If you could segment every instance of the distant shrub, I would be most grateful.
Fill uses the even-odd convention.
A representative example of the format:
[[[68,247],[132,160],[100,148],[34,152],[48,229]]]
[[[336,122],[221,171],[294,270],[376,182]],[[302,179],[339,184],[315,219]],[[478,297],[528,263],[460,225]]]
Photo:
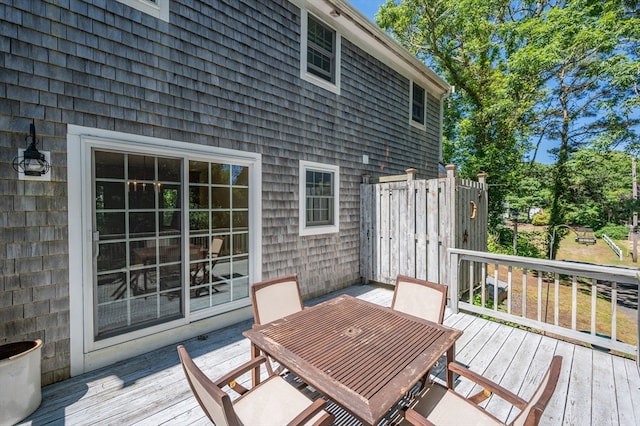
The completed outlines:
[[[549,225],[550,215],[548,211],[543,211],[543,212],[535,214],[532,218],[531,222],[533,225],[540,226]]]
[[[609,237],[614,240],[625,240],[628,238],[629,230],[628,226],[622,225],[612,224],[608,224],[595,232],[595,234],[598,238],[602,238],[602,235],[605,234]]]
[[[496,253],[513,255],[513,229],[502,227],[495,232],[489,233],[487,241],[487,248],[489,252]],[[539,234],[536,232],[519,231],[518,233],[517,250],[517,256],[540,258],[545,258],[544,252],[533,243],[533,239],[531,234]]]

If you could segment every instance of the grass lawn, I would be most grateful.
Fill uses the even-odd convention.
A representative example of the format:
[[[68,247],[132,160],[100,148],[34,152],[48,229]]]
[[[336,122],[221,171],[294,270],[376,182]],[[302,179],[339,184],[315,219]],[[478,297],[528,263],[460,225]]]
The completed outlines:
[[[631,241],[626,240],[622,241],[613,241],[622,249],[623,255],[622,261],[603,239],[598,239],[596,244],[590,245],[582,244],[575,242],[575,234],[570,233],[561,240],[558,252],[556,256],[556,260],[570,260],[587,262],[615,266],[636,267],[640,267],[640,263],[633,263],[631,254],[632,248]],[[640,252],[640,243],[638,248]]]
[[[617,240],[616,244],[624,251],[622,261],[603,239],[598,239],[596,244],[587,245],[575,242],[575,233],[571,232],[561,239],[557,259],[624,267],[640,267],[638,263],[633,262],[630,253],[632,248],[630,242]],[[528,271],[526,294],[526,318],[537,319],[539,309],[542,321],[551,324],[556,323],[555,312],[555,276],[545,276],[539,283],[538,278]],[[616,339],[636,346],[638,340],[637,321],[638,310],[627,308],[617,304]],[[576,329],[590,332],[591,326],[592,287],[590,283],[578,283]],[[559,310],[557,324],[571,329],[572,291],[571,278],[565,280],[560,278],[558,290],[558,300]],[[599,290],[596,302],[596,332],[603,335],[611,336],[612,303]],[[523,291],[521,270],[514,270],[512,281],[513,296],[511,302],[512,314],[521,315],[523,306],[522,297]],[[499,279],[507,282],[507,266],[499,267]],[[542,227],[528,228],[522,231],[536,231],[538,235],[546,235],[546,229]],[[506,306],[500,306],[500,310],[506,310]]]

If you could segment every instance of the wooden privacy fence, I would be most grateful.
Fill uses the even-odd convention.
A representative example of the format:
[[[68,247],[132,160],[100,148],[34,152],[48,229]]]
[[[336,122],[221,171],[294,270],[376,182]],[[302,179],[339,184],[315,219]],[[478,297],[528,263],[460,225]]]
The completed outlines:
[[[414,180],[415,169],[407,169],[407,175],[380,178],[378,183],[364,182],[361,186],[361,275],[365,283],[371,281],[395,285],[396,276],[400,274],[449,285],[450,266],[447,248],[461,248],[486,252],[487,230],[487,196],[485,175],[479,175],[479,182],[455,178],[455,165],[448,165],[446,178],[426,180]]]

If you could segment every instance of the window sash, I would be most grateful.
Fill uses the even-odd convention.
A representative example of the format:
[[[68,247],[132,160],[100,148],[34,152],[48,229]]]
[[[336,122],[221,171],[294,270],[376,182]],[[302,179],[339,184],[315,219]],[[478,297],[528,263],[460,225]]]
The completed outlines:
[[[335,82],[335,32],[321,24],[310,16],[308,16],[307,45],[307,71],[329,82]]]
[[[306,226],[315,226],[334,225],[334,174],[330,172],[307,170],[306,175]]]
[[[420,124],[425,125],[425,90],[421,87],[414,83],[413,82],[412,97],[412,120]]]

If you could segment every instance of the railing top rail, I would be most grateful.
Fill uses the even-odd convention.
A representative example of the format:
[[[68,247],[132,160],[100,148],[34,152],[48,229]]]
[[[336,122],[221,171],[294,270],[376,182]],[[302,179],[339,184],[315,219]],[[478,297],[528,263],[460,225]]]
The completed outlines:
[[[555,272],[563,274],[572,275],[633,284],[638,285],[640,282],[640,268],[631,268],[582,263],[558,260],[550,260],[476,251],[461,249],[449,248],[448,253],[457,255],[464,260],[470,260],[488,263],[498,263],[510,266],[542,271]]]

